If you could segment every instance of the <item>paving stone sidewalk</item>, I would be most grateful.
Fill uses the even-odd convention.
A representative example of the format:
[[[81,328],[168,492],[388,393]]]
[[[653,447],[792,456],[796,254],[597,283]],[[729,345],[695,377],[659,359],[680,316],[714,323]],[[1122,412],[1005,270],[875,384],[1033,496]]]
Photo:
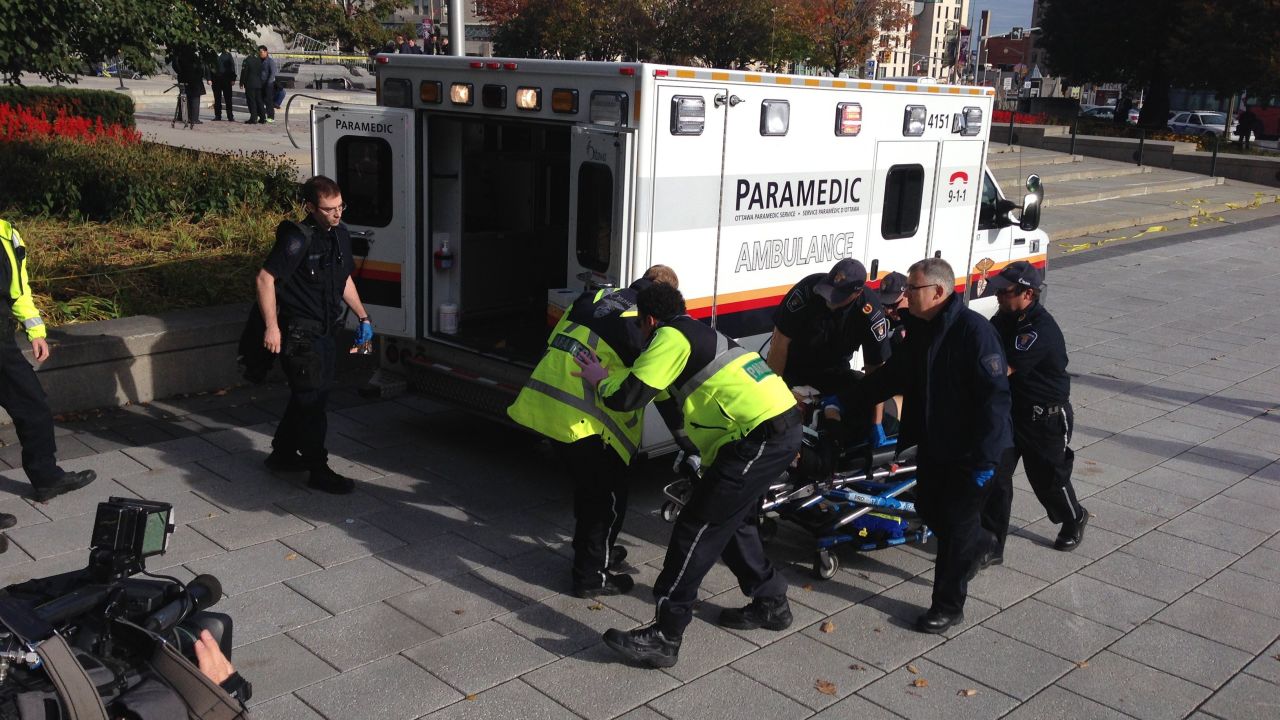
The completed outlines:
[[[1055,533],[1022,476],[1016,478],[1015,519],[1004,563],[974,580],[964,625],[941,637],[916,634],[908,625],[929,599],[932,546],[842,554],[843,568],[832,582],[812,579],[807,536],[785,526],[770,549],[791,580],[796,623],[784,633],[726,631],[713,625],[720,608],[743,604],[732,576],[721,566],[712,572],[677,666],[664,672],[618,665],[598,637],[605,628],[640,625],[653,615],[649,597],[670,528],[657,517],[665,462],[655,461],[637,469],[625,542],[638,584],[633,596],[586,602],[568,596],[571,495],[543,446],[525,434],[415,397],[367,403],[348,390],[336,393],[330,428],[335,468],[360,480],[356,494],[339,498],[308,492],[301,476],[273,477],[260,464],[286,393],[280,387],[248,388],[127,408],[59,424],[59,445],[67,469],[95,468],[101,479],[87,490],[40,505],[21,498],[29,489],[19,469],[0,472],[1,510],[18,516],[9,552],[0,556],[0,584],[82,567],[95,503],[113,494],[173,502],[181,524],[169,552],[150,566],[178,577],[216,574],[228,595],[217,607],[236,618],[234,664],[255,683],[254,716],[268,720],[460,718],[960,718],[1274,718],[1280,716],[1280,262],[1276,227],[1271,226],[1067,258],[1050,270],[1048,304],[1066,330],[1074,374],[1076,487],[1094,517],[1078,553],[1059,553],[1049,548]],[[0,461],[19,463],[12,428],[4,428]]]

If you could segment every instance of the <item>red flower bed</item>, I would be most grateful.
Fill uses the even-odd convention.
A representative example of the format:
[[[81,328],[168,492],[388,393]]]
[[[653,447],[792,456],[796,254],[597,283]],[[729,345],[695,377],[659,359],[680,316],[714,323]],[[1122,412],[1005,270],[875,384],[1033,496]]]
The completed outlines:
[[[1043,125],[1049,123],[1048,115],[1042,114],[1014,113],[1014,122],[1017,124],[1028,124]],[[1004,110],[994,110],[992,114],[992,120],[994,124],[1007,124],[1010,120],[1010,111]]]
[[[106,141],[132,145],[141,141],[141,134],[136,130],[116,124],[104,124],[100,117],[92,118],[73,116],[60,109],[53,121],[47,120],[44,116],[35,114],[25,107],[13,107],[6,103],[0,105],[0,141],[26,140],[50,137],[61,137],[87,142]]]

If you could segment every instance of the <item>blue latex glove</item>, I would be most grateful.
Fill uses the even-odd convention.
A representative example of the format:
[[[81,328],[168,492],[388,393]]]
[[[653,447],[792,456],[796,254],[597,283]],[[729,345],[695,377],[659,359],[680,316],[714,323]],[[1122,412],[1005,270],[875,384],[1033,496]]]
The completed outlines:
[[[974,470],[972,480],[979,488],[983,488],[987,482],[993,477],[995,472],[994,468],[990,468],[986,469],[978,469]]]
[[[374,331],[371,322],[367,320],[359,322],[356,332],[355,343],[361,345],[371,341],[374,336]]]
[[[869,439],[873,447],[878,448],[893,444],[887,437],[882,424],[875,424],[872,428]]]

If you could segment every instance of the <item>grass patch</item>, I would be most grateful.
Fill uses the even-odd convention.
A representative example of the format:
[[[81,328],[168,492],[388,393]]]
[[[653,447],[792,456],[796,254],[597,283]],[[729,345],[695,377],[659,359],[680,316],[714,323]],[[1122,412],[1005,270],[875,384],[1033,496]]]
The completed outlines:
[[[254,296],[253,280],[274,240],[274,229],[285,217],[296,217],[298,213],[266,210],[260,207],[240,206],[222,213],[207,215],[198,220],[169,219],[140,224],[102,223],[43,217],[8,216],[21,233],[29,249],[28,270],[35,300],[47,324],[55,326],[251,300]]]

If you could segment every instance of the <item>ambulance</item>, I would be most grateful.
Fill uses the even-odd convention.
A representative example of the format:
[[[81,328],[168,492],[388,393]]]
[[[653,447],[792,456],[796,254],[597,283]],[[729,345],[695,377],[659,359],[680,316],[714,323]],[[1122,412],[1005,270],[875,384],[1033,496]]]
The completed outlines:
[[[549,326],[585,287],[624,287],[657,262],[675,268],[690,313],[755,350],[770,336],[772,311],[794,283],[845,258],[860,259],[874,281],[925,257],[943,257],[957,270],[957,291],[990,315],[996,304],[985,280],[1016,259],[1044,266],[1048,239],[1038,227],[1042,190],[1032,175],[1021,203],[1007,200],[986,165],[994,90],[923,82],[859,80],[629,63],[400,55],[378,55],[377,106],[316,106],[311,110],[313,171],[341,184],[356,258],[355,282],[381,340],[379,381],[392,388],[401,377],[413,388],[500,418],[545,348]],[[654,417],[643,442],[650,451],[670,442]]]

